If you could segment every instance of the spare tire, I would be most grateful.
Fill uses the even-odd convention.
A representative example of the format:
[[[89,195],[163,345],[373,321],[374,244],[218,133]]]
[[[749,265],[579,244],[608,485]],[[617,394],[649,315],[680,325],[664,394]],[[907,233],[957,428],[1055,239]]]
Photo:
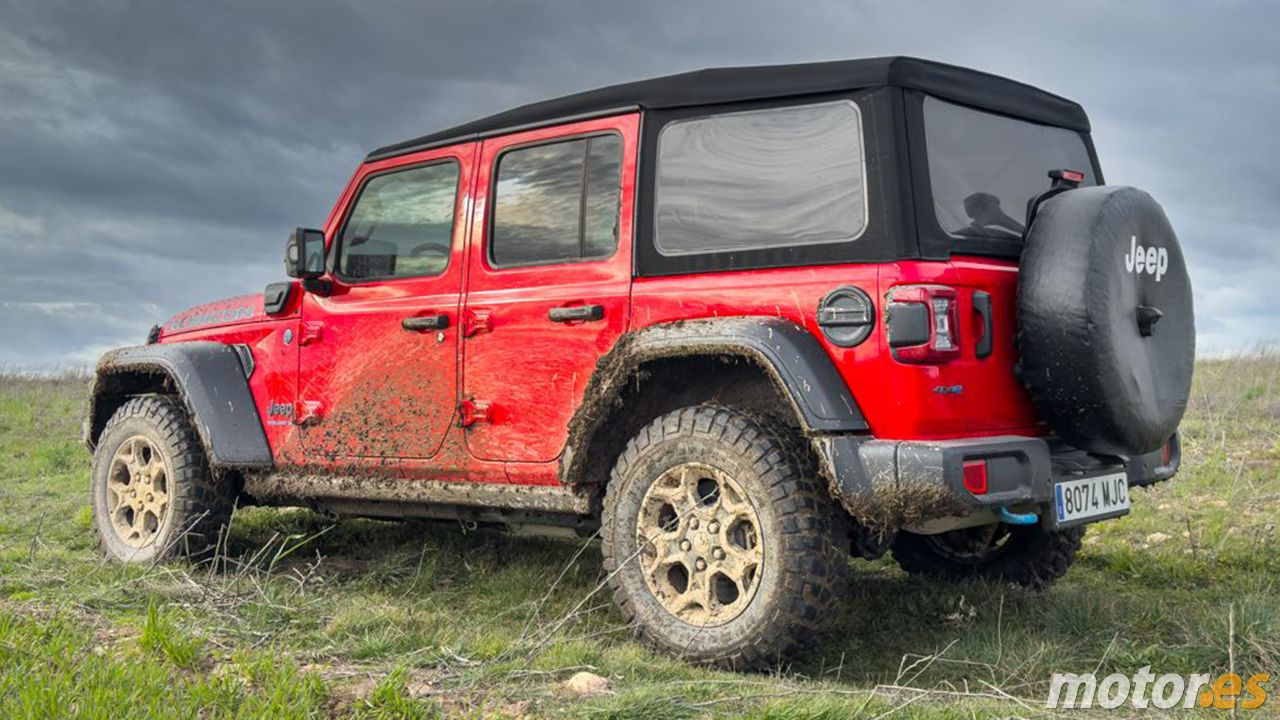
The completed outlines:
[[[1018,342],[1021,358],[1018,373],[1042,416],[1062,439],[1081,449],[1100,454],[1127,456],[1156,451],[1174,433],[1185,411],[1194,363],[1194,322],[1191,286],[1178,240],[1162,208],[1149,194],[1129,186],[1098,186],[1065,191],[1043,202],[1028,230],[1020,265]]]

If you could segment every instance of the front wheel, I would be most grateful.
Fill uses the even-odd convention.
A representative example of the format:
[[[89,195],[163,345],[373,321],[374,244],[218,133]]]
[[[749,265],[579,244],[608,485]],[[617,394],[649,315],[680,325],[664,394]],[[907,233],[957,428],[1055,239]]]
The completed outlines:
[[[1083,526],[1052,532],[1042,525],[1014,526],[999,523],[950,531],[934,535],[921,535],[903,531],[898,534],[892,549],[894,560],[907,572],[945,580],[980,578],[1000,582],[1011,582],[1033,589],[1044,589],[1066,574],[1081,546],[1085,530]]]
[[[130,399],[114,413],[97,441],[92,467],[91,496],[95,529],[100,547],[107,556],[124,562],[149,562],[167,559],[180,554],[199,555],[213,548],[230,520],[235,494],[211,472],[202,447],[181,404],[172,397],[150,395]]]
[[[811,642],[843,593],[848,573],[846,520],[785,435],[730,409],[703,405],[670,412],[641,430],[628,444],[614,468],[605,496],[602,529],[604,562],[615,599],[630,624],[644,638],[667,651],[694,661],[734,667],[755,667],[787,657]]]

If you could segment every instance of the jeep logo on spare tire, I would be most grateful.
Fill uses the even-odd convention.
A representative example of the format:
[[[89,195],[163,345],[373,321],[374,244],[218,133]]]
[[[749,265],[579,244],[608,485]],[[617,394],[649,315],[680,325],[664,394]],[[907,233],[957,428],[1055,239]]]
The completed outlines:
[[[1137,238],[1135,234],[1131,239],[1130,249],[1124,258],[1126,270],[1138,274],[1145,273],[1155,275],[1155,280],[1159,282],[1167,270],[1169,261],[1167,249],[1150,246],[1145,248],[1137,243]]]

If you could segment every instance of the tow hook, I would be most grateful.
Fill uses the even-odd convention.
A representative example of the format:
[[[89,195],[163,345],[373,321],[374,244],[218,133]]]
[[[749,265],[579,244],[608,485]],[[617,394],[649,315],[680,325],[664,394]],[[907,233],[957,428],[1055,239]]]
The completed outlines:
[[[1037,513],[1013,513],[1003,506],[997,507],[997,516],[1000,522],[1011,525],[1033,525],[1037,523],[1039,519]]]

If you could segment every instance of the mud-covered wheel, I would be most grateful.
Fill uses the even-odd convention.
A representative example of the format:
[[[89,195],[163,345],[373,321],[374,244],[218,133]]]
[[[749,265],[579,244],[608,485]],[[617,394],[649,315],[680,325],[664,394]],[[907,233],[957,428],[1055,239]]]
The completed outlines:
[[[180,403],[166,396],[145,396],[128,400],[109,420],[96,445],[92,466],[91,493],[95,529],[100,548],[108,557],[125,562],[149,562],[181,555],[199,555],[213,548],[230,519],[234,498],[229,488],[215,479],[209,468],[203,450]]]
[[[790,656],[814,640],[845,588],[848,573],[847,522],[792,442],[755,420],[726,408],[702,406],[681,409],[658,418],[632,438],[614,467],[605,498],[602,527],[604,563],[617,605],[636,632],[662,649],[694,661],[734,667],[759,667]]]
[[[946,580],[955,580],[979,578],[999,582],[1011,582],[1033,589],[1042,589],[1051,585],[1068,571],[1082,543],[1084,526],[1054,532],[1048,531],[1041,525],[1013,526],[1000,523],[955,530],[933,535],[921,535],[903,531],[898,534],[892,549],[893,558],[906,572]]]

